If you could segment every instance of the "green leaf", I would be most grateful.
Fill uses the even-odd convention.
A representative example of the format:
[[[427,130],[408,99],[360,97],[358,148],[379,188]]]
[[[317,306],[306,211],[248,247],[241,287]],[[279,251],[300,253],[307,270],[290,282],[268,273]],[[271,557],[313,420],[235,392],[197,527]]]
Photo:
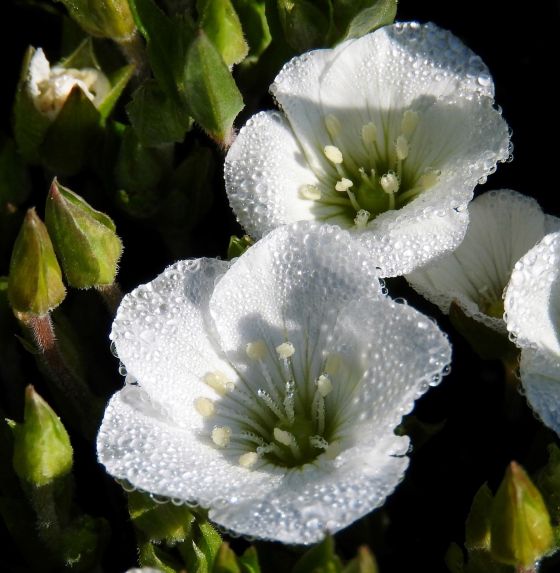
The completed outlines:
[[[183,141],[186,133],[191,127],[192,121],[185,106],[177,103],[176,99],[169,96],[161,89],[155,81],[149,80],[140,86],[135,92],[131,102],[127,105],[126,110],[133,127],[141,143],[147,147]]]
[[[490,546],[490,518],[493,496],[487,484],[485,484],[476,492],[465,526],[465,546],[469,551],[476,550],[488,550]]]
[[[213,569],[212,568],[212,573],[242,573],[241,567],[238,563],[236,553],[230,548],[229,544],[224,542],[219,549]]]
[[[96,58],[93,48],[93,43],[91,38],[87,38],[79,44],[69,56],[60,61],[59,65],[67,69],[73,68],[77,69],[84,68],[94,68],[100,70],[101,68]]]
[[[393,23],[396,15],[397,7],[397,0],[374,0],[373,4],[363,9],[353,17],[349,24],[347,31],[343,39],[358,38],[383,26],[388,25]]]
[[[316,2],[305,0],[277,0],[278,14],[286,42],[298,53],[325,45],[332,21],[332,6],[330,0],[320,0]]]
[[[248,47],[245,41],[240,20],[230,0],[198,0],[198,10],[201,15],[200,24],[205,33],[221,55],[226,65],[229,66],[240,63],[246,56],[248,52]]]
[[[231,141],[233,121],[243,107],[242,97],[227,67],[219,53],[202,30],[197,33],[189,48],[184,70],[184,84],[186,88],[186,99],[192,116],[197,122],[214,140],[223,145],[228,146]]]
[[[167,554],[165,550],[149,542],[143,542],[139,544],[139,559],[141,567],[152,567],[164,573],[176,573],[182,570],[182,567],[180,563]]]
[[[241,22],[249,47],[248,59],[254,62],[264,51],[269,46],[272,39],[266,16],[266,2],[263,0],[232,0],[233,4]]]
[[[373,555],[367,546],[361,546],[358,551],[358,555],[351,561],[347,564],[342,573],[378,573],[378,569],[376,561]]]
[[[328,535],[323,542],[315,546],[308,551],[299,559],[294,568],[292,573],[341,573],[342,567],[340,560],[334,550],[334,541],[332,536]]]
[[[230,239],[227,252],[227,259],[230,260],[237,257],[241,256],[248,248],[254,244],[254,240],[248,235],[245,235],[241,237],[231,236]]]
[[[134,527],[142,532],[146,538],[152,542],[158,542],[165,541],[169,546],[190,538],[195,517],[186,506],[177,506],[170,502],[164,503],[157,503],[147,494],[139,492],[130,492],[128,496],[128,508]]]
[[[261,573],[261,570],[258,557],[257,551],[255,547],[251,546],[244,552],[242,556],[238,557],[238,561],[241,566],[242,573]]]
[[[132,76],[133,76],[135,69],[133,64],[122,67],[111,79],[111,89],[99,106],[98,110],[100,114],[102,122],[105,122],[113,110],[117,102]]]

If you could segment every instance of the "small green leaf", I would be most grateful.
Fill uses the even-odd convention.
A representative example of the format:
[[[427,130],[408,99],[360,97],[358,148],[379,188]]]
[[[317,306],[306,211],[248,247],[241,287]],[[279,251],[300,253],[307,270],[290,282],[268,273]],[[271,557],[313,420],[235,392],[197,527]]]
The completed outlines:
[[[14,430],[14,443],[13,466],[20,479],[37,487],[45,486],[54,480],[67,474],[71,471],[73,462],[73,452],[68,435],[61,421],[47,403],[37,394],[32,386],[28,386],[25,393],[25,401],[24,422],[15,426]]]
[[[488,550],[490,546],[490,519],[493,496],[487,484],[485,484],[476,492],[465,526],[465,546],[469,551],[476,550]]]
[[[226,65],[229,66],[240,63],[246,56],[248,52],[248,47],[245,41],[240,20],[230,0],[198,0],[198,10],[201,15],[200,24],[205,33],[221,55]]]
[[[244,552],[242,556],[238,557],[238,561],[241,566],[242,573],[261,573],[257,550],[253,545]]]
[[[378,567],[375,558],[367,546],[361,546],[358,551],[358,555],[344,568],[343,573],[378,573]]]
[[[272,39],[266,16],[266,2],[263,0],[232,0],[233,4],[241,22],[249,47],[249,51],[248,58],[253,61],[259,58],[264,51],[270,44]]]
[[[212,568],[212,573],[242,573],[241,567],[238,563],[236,553],[230,548],[229,544],[224,542],[219,549],[213,569]]]
[[[294,568],[292,573],[341,573],[342,567],[340,560],[335,553],[334,541],[332,536],[328,535],[323,542],[315,546],[308,551],[299,559]]]
[[[115,75],[111,79],[111,89],[100,104],[98,109],[103,123],[110,115],[128,83],[133,75],[135,70],[134,65],[127,65],[118,70]]]
[[[230,239],[227,252],[227,259],[230,260],[237,257],[241,256],[248,248],[254,244],[254,240],[248,235],[245,235],[241,237],[231,236]]]
[[[286,42],[298,53],[325,45],[332,21],[332,6],[330,1],[324,0],[313,2],[306,0],[277,0],[278,14]]]
[[[184,70],[184,84],[186,88],[186,100],[192,116],[203,129],[215,140],[226,147],[231,143],[233,122],[235,118],[243,107],[242,97],[227,67],[219,53],[205,33],[201,30],[190,45],[188,52]]]
[[[126,110],[135,131],[142,144],[148,147],[183,141],[186,133],[191,127],[192,121],[185,106],[181,104],[174,98],[169,97],[158,85],[155,81],[149,80],[140,86],[135,92],[131,101],[127,106]]]
[[[182,567],[180,563],[167,554],[165,550],[149,542],[143,542],[139,544],[139,560],[141,566],[154,568],[163,573],[176,573],[182,570]]]
[[[397,0],[374,0],[372,5],[363,9],[357,14],[351,20],[346,33],[343,39],[357,38],[374,31],[379,28],[393,23],[396,15],[397,7]]]

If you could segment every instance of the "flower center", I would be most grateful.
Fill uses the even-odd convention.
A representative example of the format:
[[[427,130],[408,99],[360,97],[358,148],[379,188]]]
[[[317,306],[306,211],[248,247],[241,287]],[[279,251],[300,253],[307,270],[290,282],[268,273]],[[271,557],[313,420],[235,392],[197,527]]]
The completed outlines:
[[[497,296],[490,290],[488,286],[484,286],[478,290],[479,296],[478,304],[481,311],[487,315],[495,318],[502,319],[505,311],[504,308],[504,302],[501,296]]]
[[[336,438],[337,430],[334,408],[328,397],[334,388],[330,373],[335,372],[336,360],[333,356],[325,360],[321,374],[315,379],[301,379],[296,375],[292,359],[296,351],[292,343],[286,340],[271,351],[263,340],[248,343],[245,350],[248,361],[257,369],[259,379],[245,380],[241,378],[240,384],[234,384],[222,372],[209,372],[202,380],[218,394],[216,401],[206,397],[198,397],[194,403],[197,412],[208,421],[206,427],[213,445],[236,460],[238,464],[249,469],[266,463],[286,468],[301,467],[322,455],[331,460],[340,453],[340,445]]]
[[[321,179],[324,184],[320,187],[313,185],[303,185],[299,190],[300,197],[329,206],[339,206],[351,219],[356,228],[363,228],[373,219],[382,212],[401,208],[421,193],[437,183],[441,175],[440,171],[432,167],[419,168],[410,161],[411,140],[420,120],[420,114],[408,108],[401,116],[398,134],[392,141],[386,132],[380,133],[377,125],[372,120],[362,126],[359,145],[363,147],[359,155],[368,159],[356,162],[351,153],[345,151],[341,135],[342,127],[338,118],[332,114],[325,117],[325,125],[331,142],[323,147],[323,153],[333,169],[333,175]]]

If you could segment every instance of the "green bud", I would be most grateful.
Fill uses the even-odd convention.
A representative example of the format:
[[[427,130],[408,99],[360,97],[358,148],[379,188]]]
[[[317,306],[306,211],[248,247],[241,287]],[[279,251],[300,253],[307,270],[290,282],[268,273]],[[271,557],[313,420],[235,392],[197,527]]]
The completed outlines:
[[[340,12],[344,11],[350,20],[345,34],[343,39],[358,38],[379,28],[386,25],[392,24],[395,18],[397,10],[397,0],[377,0],[364,2],[360,0],[356,1],[341,0],[335,1],[334,5],[335,15],[335,21],[340,22]]]
[[[493,558],[500,562],[520,567],[530,567],[550,550],[553,542],[553,533],[548,512],[540,493],[521,466],[512,461],[507,469],[503,480],[494,498],[491,515],[491,543],[490,550]]]
[[[227,252],[227,256],[228,260],[241,256],[250,246],[254,244],[254,240],[250,236],[246,235],[239,237],[232,235],[230,239]]]
[[[198,11],[202,14],[201,21],[201,25],[210,40],[220,53],[227,66],[231,66],[240,63],[248,55],[248,47],[245,41],[240,20],[234,8],[229,0],[198,0]]]
[[[213,573],[242,573],[240,566],[238,563],[236,554],[230,547],[228,543],[224,542],[220,547],[214,564]]]
[[[257,550],[254,546],[250,546],[239,558],[238,556],[238,561],[241,566],[242,573],[261,573],[261,568],[259,562]]]
[[[14,469],[20,479],[37,487],[45,486],[54,480],[67,474],[71,471],[73,460],[73,452],[68,435],[62,423],[51,408],[36,392],[32,386],[27,386],[25,393],[24,422],[14,426],[14,448],[13,463]]]
[[[476,550],[488,550],[490,546],[490,514],[493,498],[491,491],[487,484],[484,484],[477,492],[474,498],[465,526],[465,546],[469,551]]]
[[[89,34],[96,37],[110,38],[118,42],[124,42],[130,39],[137,29],[127,0],[59,0],[65,5],[71,17]]]
[[[358,551],[358,555],[351,561],[347,564],[342,573],[378,573],[378,567],[375,558],[367,546],[361,546]]]
[[[65,291],[60,270],[47,229],[37,215],[34,209],[29,209],[25,217],[13,249],[10,265],[8,288],[8,298],[13,309],[18,312],[44,315],[59,305],[65,297]]]
[[[105,214],[95,210],[83,199],[75,193],[59,184],[56,178],[52,183],[46,204],[46,224],[53,241],[56,252],[59,258],[69,285],[78,288],[88,288],[94,286],[112,284],[115,279],[118,261],[122,253],[122,242],[116,234],[114,222]]]
[[[339,573],[342,569],[340,560],[335,552],[334,539],[328,534],[324,541],[316,545],[309,550],[298,560],[293,569],[293,573],[307,573],[311,572],[318,573]]]

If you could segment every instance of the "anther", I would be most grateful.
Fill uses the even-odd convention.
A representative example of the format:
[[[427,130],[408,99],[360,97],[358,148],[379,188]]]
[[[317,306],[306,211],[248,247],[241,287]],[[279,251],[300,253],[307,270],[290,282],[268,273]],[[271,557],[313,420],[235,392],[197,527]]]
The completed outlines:
[[[404,135],[408,137],[414,132],[418,124],[419,120],[419,114],[412,110],[406,110],[403,115],[401,122],[401,130]]]
[[[341,130],[341,124],[337,117],[331,114],[330,114],[325,117],[325,125],[328,132],[331,138],[333,139],[337,137]]]
[[[334,164],[341,164],[343,161],[343,157],[341,152],[339,148],[333,145],[328,145],[324,147],[324,153],[327,159]]]
[[[206,418],[212,416],[215,412],[215,406],[213,401],[205,397],[200,397],[195,399],[194,404],[195,409],[201,416]]]
[[[365,145],[369,146],[373,144],[377,141],[377,130],[376,125],[372,122],[363,125],[361,133],[362,139]]]
[[[256,464],[259,458],[258,454],[255,452],[249,452],[242,454],[239,458],[239,465],[244,468],[249,469],[253,468]]]
[[[221,396],[224,396],[228,392],[234,390],[234,385],[227,377],[224,373],[217,371],[214,372],[210,372],[204,375],[203,382],[213,389],[215,392]]]
[[[342,451],[342,446],[340,442],[338,441],[333,441],[335,442],[330,443],[328,447],[324,453],[325,458],[329,460],[334,460]]]
[[[365,228],[370,218],[370,212],[366,210],[362,209],[361,209],[359,210],[358,210],[354,219],[354,222],[357,228],[361,229]]]
[[[227,426],[216,426],[212,431],[211,438],[215,445],[219,447],[224,448],[228,446],[230,442],[231,434],[231,429]]]
[[[397,158],[400,161],[402,161],[408,157],[409,151],[409,144],[407,138],[403,135],[399,135],[396,140],[395,147]]]
[[[291,357],[295,353],[295,349],[292,343],[287,341],[276,347],[276,351],[280,359],[287,359]]]
[[[353,182],[347,178],[343,178],[337,182],[335,186],[335,190],[339,192],[346,192],[353,186]]]
[[[310,445],[316,448],[320,449],[327,450],[329,446],[329,444],[325,438],[321,436],[315,435],[314,436],[310,436],[309,441]]]
[[[316,382],[317,388],[321,396],[325,397],[332,391],[333,387],[331,380],[324,374],[319,376]]]
[[[267,350],[266,343],[262,340],[258,340],[253,342],[249,342],[246,346],[246,353],[249,358],[253,360],[261,360],[265,357]]]
[[[305,184],[307,185],[302,185],[299,189],[299,196],[304,199],[310,200],[317,201],[321,199],[321,190],[317,187],[313,185]]]
[[[418,181],[418,186],[424,189],[428,189],[438,183],[441,175],[441,170],[429,170],[422,174]]]
[[[396,193],[399,189],[399,181],[395,173],[389,172],[385,174],[380,178],[380,183],[382,188],[385,193],[392,194]]]

